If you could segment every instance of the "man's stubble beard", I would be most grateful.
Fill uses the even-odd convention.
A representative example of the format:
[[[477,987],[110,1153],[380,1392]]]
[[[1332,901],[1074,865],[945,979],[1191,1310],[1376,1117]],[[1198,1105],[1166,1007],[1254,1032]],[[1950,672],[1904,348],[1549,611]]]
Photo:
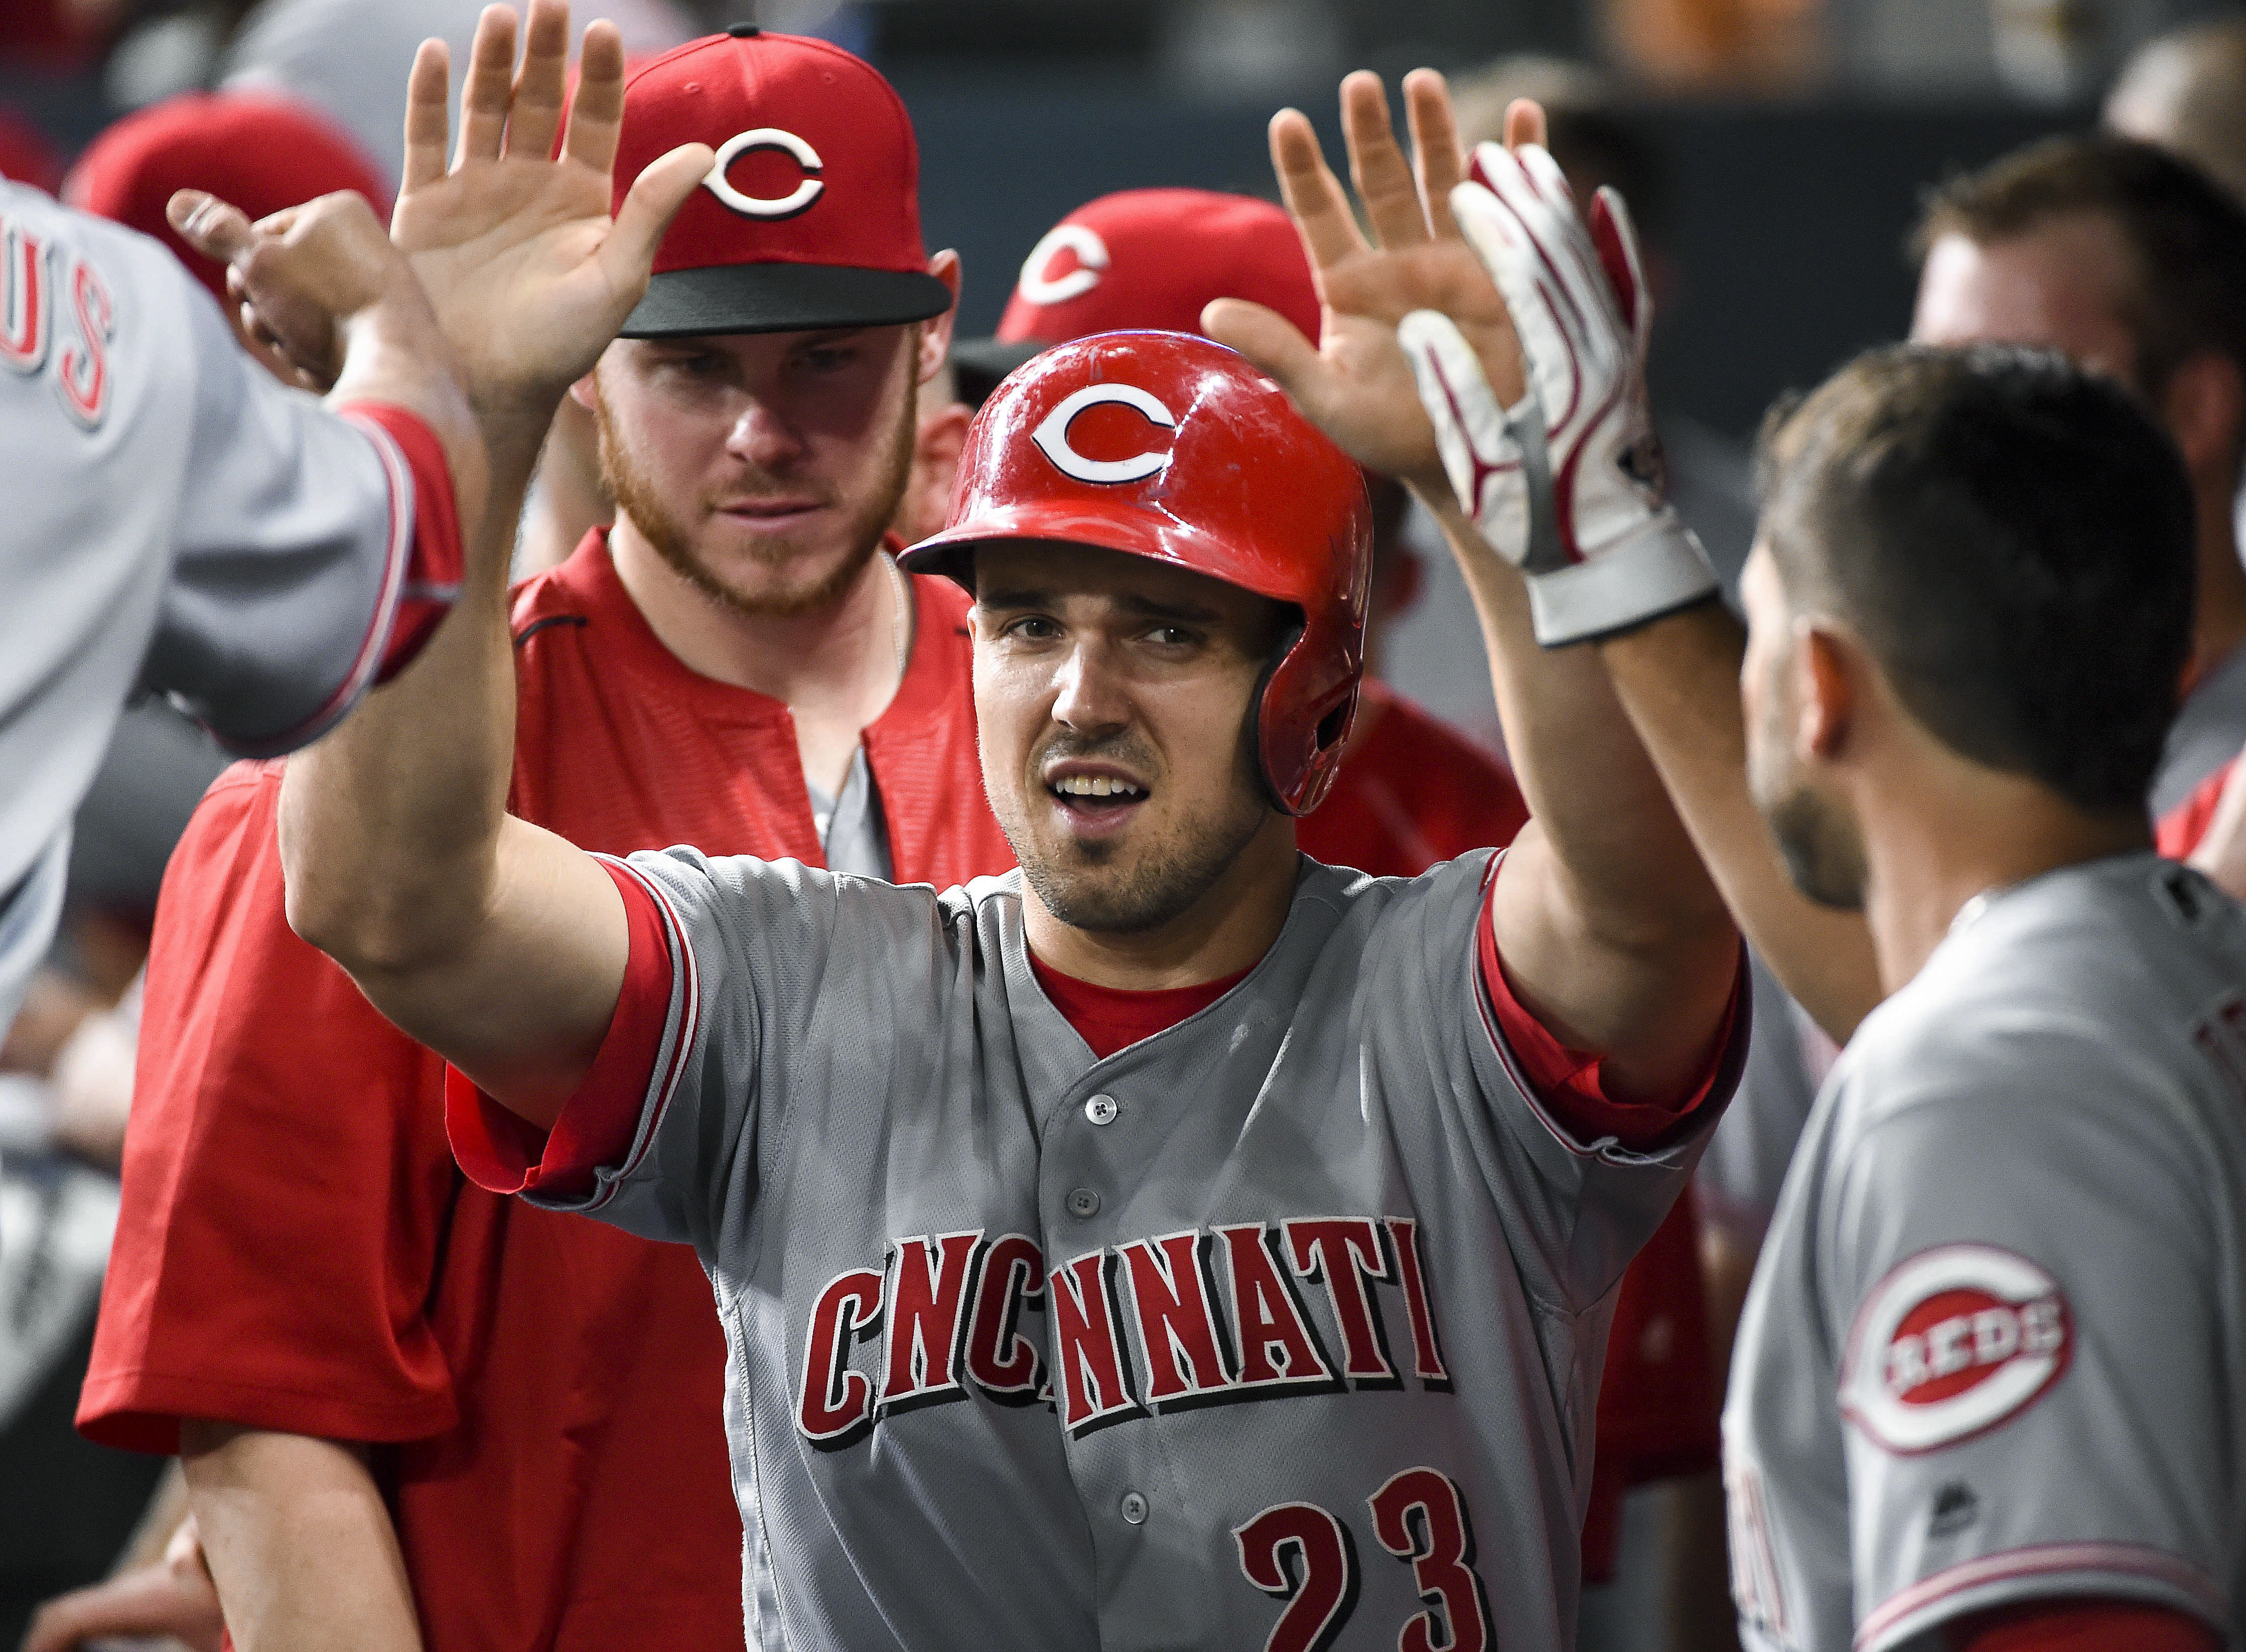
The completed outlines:
[[[1860,911],[1864,905],[1865,865],[1861,844],[1837,808],[1804,785],[1760,808],[1796,889],[1814,904],[1837,910]]]
[[[597,454],[602,481],[619,510],[675,572],[709,598],[736,613],[758,618],[793,618],[832,607],[854,586],[879,547],[909,483],[917,432],[917,398],[905,395],[901,419],[891,428],[889,450],[879,464],[879,482],[861,515],[851,523],[848,553],[814,586],[772,595],[750,593],[731,584],[697,553],[690,536],[651,480],[637,468],[615,433],[596,380],[593,401],[598,440]],[[782,566],[792,556],[783,548],[777,554],[756,553],[769,566]],[[907,358],[917,360],[916,348]]]
[[[1228,795],[1226,816],[1214,829],[1176,843],[1152,843],[1139,848],[1137,864],[1113,882],[1088,875],[1113,864],[1126,846],[1109,843],[1072,846],[1067,852],[1078,864],[1064,868],[1041,857],[1021,822],[999,822],[1028,883],[1052,916],[1072,928],[1099,933],[1142,933],[1160,928],[1191,910],[1219,883],[1263,827],[1270,809],[1251,777]],[[1068,756],[1127,761],[1115,741],[1065,744]],[[1058,741],[1040,753],[1037,768],[1062,747]]]
[[[1762,686],[1763,722],[1748,744],[1748,789],[1798,891],[1814,904],[1838,910],[1861,911],[1866,877],[1862,846],[1854,825],[1837,804],[1817,794],[1791,767],[1773,761],[1770,754],[1785,752],[1785,730],[1792,725],[1793,708],[1787,703],[1773,671]]]

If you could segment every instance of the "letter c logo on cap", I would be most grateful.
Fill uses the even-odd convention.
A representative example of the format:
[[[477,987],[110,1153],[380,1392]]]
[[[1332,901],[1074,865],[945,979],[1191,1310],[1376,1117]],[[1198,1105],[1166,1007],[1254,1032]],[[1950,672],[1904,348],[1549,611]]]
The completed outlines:
[[[735,212],[751,217],[771,220],[788,218],[807,209],[823,191],[822,160],[807,140],[780,128],[757,128],[737,133],[717,149],[713,166],[702,182],[719,201]],[[742,156],[760,149],[780,149],[791,154],[807,174],[793,190],[785,196],[770,198],[750,196],[737,189],[727,179],[728,169]]]
[[[1018,290],[1025,301],[1043,306],[1064,303],[1094,288],[1110,263],[1109,252],[1097,232],[1084,224],[1062,223],[1048,232],[1031,250],[1021,269]],[[1079,267],[1055,280],[1045,274],[1056,256],[1065,249],[1075,252]]]
[[[1078,388],[1057,405],[1032,433],[1032,441],[1058,468],[1071,477],[1087,483],[1111,484],[1137,481],[1161,471],[1170,461],[1170,452],[1148,451],[1122,460],[1099,461],[1088,458],[1071,447],[1068,438],[1069,427],[1079,413],[1095,406],[1115,404],[1132,407],[1160,428],[1175,430],[1177,422],[1167,408],[1150,393],[1133,386],[1112,382]]]

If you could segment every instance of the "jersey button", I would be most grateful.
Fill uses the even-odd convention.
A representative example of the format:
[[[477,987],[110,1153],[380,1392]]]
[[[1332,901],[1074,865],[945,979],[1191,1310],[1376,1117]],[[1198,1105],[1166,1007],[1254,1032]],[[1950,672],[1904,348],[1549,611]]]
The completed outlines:
[[[1146,1498],[1136,1491],[1126,1492],[1120,1500],[1120,1510],[1122,1517],[1127,1523],[1136,1526],[1143,1524],[1148,1517],[1149,1506]]]
[[[1088,1188],[1079,1188],[1071,1191],[1066,1197],[1065,1205],[1070,1213],[1080,1219],[1088,1219],[1098,1212],[1101,1202],[1098,1194]]]
[[[1085,1116],[1094,1126],[1104,1126],[1113,1122],[1120,1111],[1119,1104],[1113,1096],[1099,1093],[1089,1098],[1084,1107]]]

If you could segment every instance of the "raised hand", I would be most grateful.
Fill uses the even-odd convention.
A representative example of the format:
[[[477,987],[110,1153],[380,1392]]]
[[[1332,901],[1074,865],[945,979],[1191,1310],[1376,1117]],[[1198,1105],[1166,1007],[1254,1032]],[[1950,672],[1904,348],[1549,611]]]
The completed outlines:
[[[404,256],[392,246],[371,206],[358,195],[340,191],[251,223],[239,208],[200,190],[180,190],[167,202],[167,217],[188,244],[228,266],[229,291],[243,309],[243,329],[253,349],[285,380],[324,392],[342,369],[347,323],[378,305],[398,311],[398,319],[434,331],[433,318]]]
[[[645,290],[655,250],[669,222],[715,160],[707,145],[681,146],[645,167],[610,222],[611,176],[623,105],[623,51],[614,24],[596,21],[585,32],[576,93],[564,117],[569,10],[561,0],[531,0],[522,68],[515,73],[516,15],[506,6],[487,6],[480,21],[464,87],[462,131],[448,164],[448,55],[441,41],[424,42],[411,72],[403,182],[391,222],[392,239],[407,253],[461,362],[468,394],[481,412],[540,409],[534,440],[564,388],[589,369]]]
[[[1398,328],[1453,482],[1482,536],[1527,575],[1536,637],[1549,647],[1607,636],[1708,597],[1718,584],[1701,550],[1669,505],[1644,371],[1652,311],[1628,213],[1618,193],[1602,188],[1586,219],[1553,157],[1539,145],[1484,145],[1475,153],[1471,178],[1451,191],[1450,206],[1467,239],[1498,283],[1527,351],[1532,393],[1515,406],[1486,381],[1477,347],[1456,320],[1433,306],[1405,316]]]
[[[1218,299],[1204,311],[1203,326],[1211,337],[1248,356],[1285,388],[1310,418],[1359,463],[1406,482],[1433,503],[1448,507],[1454,495],[1395,327],[1412,311],[1437,310],[1452,317],[1473,343],[1489,382],[1508,402],[1521,393],[1519,347],[1502,297],[1453,222],[1447,195],[1464,173],[1446,89],[1440,74],[1421,69],[1403,82],[1414,154],[1408,163],[1393,134],[1387,99],[1378,75],[1358,71],[1341,83],[1342,115],[1352,177],[1370,233],[1360,229],[1344,190],[1327,165],[1308,118],[1295,110],[1282,111],[1270,124],[1271,153],[1283,196],[1310,256],[1323,309],[1322,335],[1315,347],[1275,312],[1239,299]]]

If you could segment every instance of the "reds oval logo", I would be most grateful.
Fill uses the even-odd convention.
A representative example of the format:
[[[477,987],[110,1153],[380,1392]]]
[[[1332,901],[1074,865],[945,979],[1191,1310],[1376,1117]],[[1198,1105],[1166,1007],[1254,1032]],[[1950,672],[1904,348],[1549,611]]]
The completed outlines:
[[[774,221],[791,217],[808,208],[823,191],[822,160],[812,145],[798,135],[780,128],[756,128],[735,134],[717,149],[713,166],[702,182],[718,201],[738,215]],[[750,196],[734,187],[726,176],[731,167],[744,155],[763,149],[784,150],[796,160],[805,174],[793,192],[779,197]]]
[[[1020,270],[1018,290],[1024,300],[1042,306],[1062,303],[1087,292],[1098,284],[1111,259],[1102,238],[1087,225],[1064,223],[1052,229],[1035,244]],[[1058,255],[1065,249],[1075,253],[1078,267],[1056,279],[1047,274]]]
[[[2069,1307],[2056,1280],[2036,1263],[1998,1246],[1961,1244],[1935,1247],[1909,1259],[1875,1285],[1856,1315],[1840,1375],[1841,1410],[1876,1444],[1896,1455],[1912,1455],[1950,1445],[1998,1427],[2024,1410],[2062,1376],[2072,1357],[2072,1335]]]
[[[1031,439],[1050,461],[1065,474],[1081,481],[1096,484],[1116,484],[1140,481],[1160,471],[1171,461],[1169,451],[1148,449],[1133,456],[1114,460],[1094,460],[1071,446],[1068,427],[1079,414],[1096,406],[1113,404],[1132,407],[1155,427],[1174,431],[1177,421],[1164,404],[1146,390],[1128,384],[1113,383],[1084,386],[1068,395],[1050,412],[1031,433]]]

